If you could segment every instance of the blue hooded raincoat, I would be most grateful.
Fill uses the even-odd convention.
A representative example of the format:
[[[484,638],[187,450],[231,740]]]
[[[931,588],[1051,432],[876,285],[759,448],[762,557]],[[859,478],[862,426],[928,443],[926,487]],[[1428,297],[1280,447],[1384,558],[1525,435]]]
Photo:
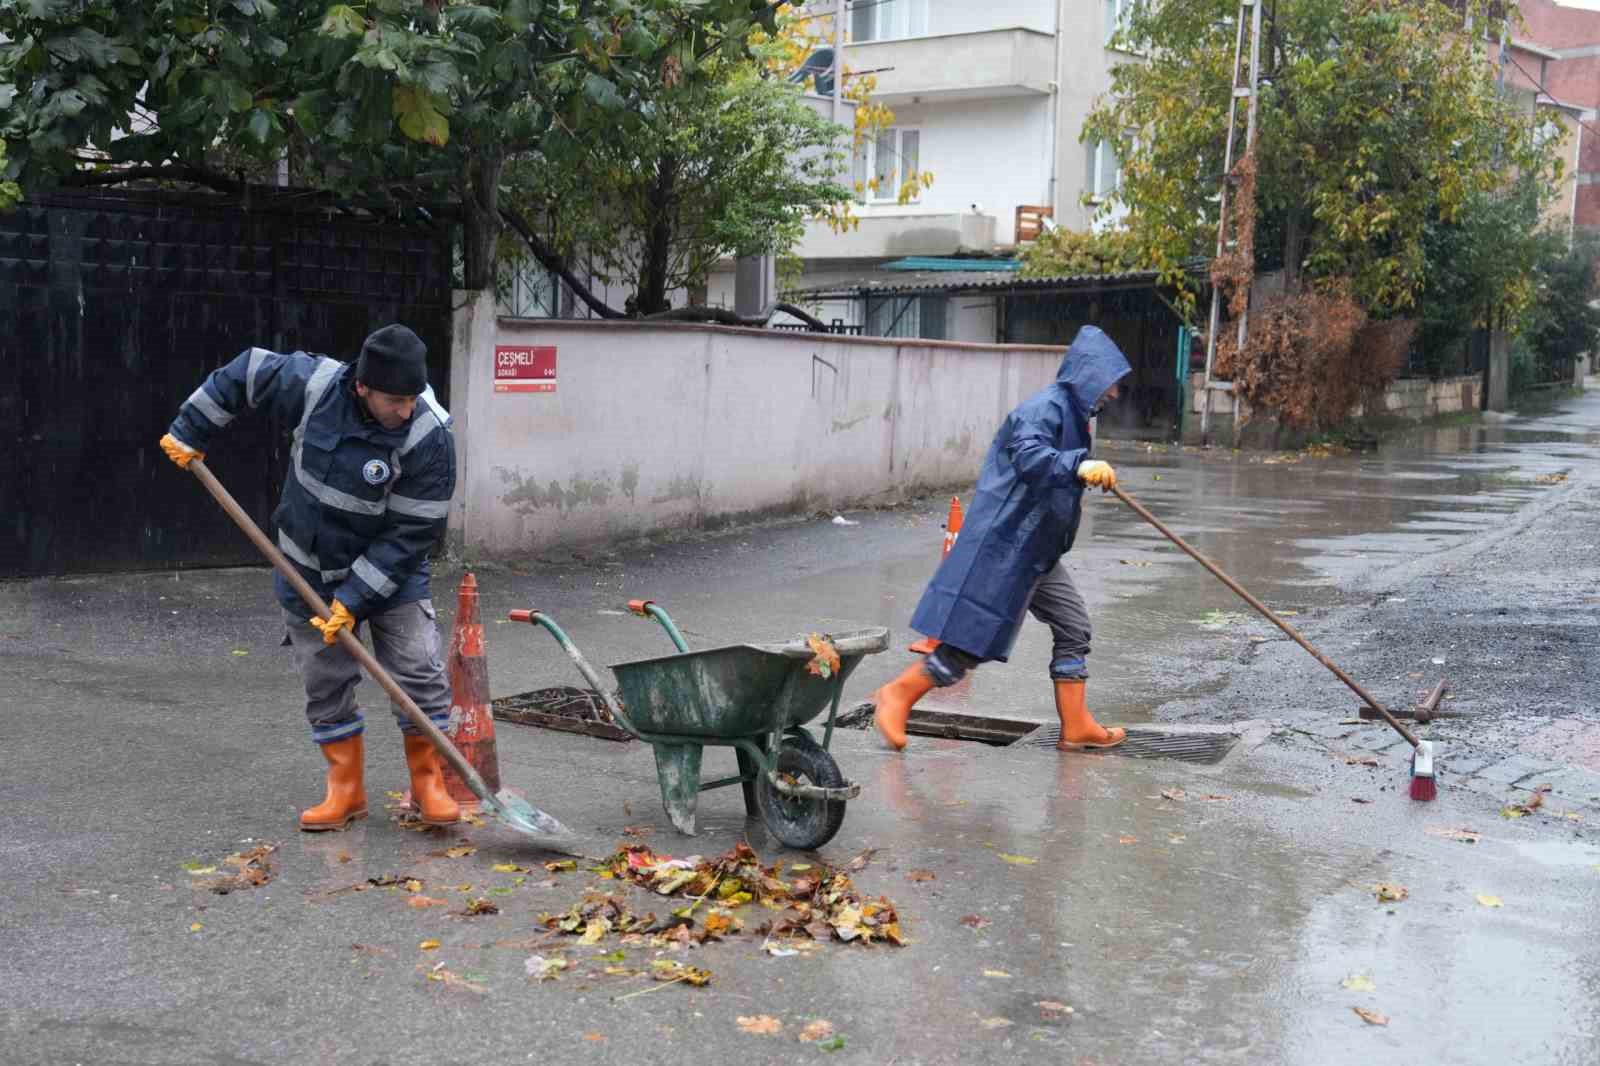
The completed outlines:
[[[1084,487],[1076,475],[1079,464],[1091,454],[1090,417],[1106,391],[1132,371],[1128,362],[1112,340],[1096,326],[1083,326],[1068,350],[1054,383],[1027,399],[1008,415],[992,443],[957,542],[928,585],[911,621],[912,628],[983,660],[1007,659],[1036,584],[1071,546],[1079,524]]]

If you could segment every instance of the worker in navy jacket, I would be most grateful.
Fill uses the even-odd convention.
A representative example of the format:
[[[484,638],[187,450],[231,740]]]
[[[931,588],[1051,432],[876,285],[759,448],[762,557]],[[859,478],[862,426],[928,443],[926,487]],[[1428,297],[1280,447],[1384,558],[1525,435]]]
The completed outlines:
[[[1091,624],[1083,601],[1061,561],[1076,539],[1085,484],[1109,491],[1117,481],[1110,464],[1091,458],[1090,421],[1103,404],[1119,396],[1119,383],[1132,369],[1113,341],[1096,326],[1083,326],[1068,349],[1055,381],[1020,404],[1004,419],[985,460],[972,502],[956,542],[925,590],[912,619],[912,628],[941,642],[933,652],[876,693],[876,725],[886,742],[898,751],[906,746],[906,724],[914,703],[934,687],[951,686],[979,662],[1007,660],[1025,613],[1030,611],[1052,629],[1053,643],[1049,673],[1053,682],[1063,750],[1110,747],[1125,741],[1125,730],[1100,726],[1087,708],[1085,693]]]
[[[353,365],[301,352],[285,354],[252,347],[212,374],[184,402],[160,445],[180,468],[206,453],[217,433],[246,411],[268,410],[293,428],[290,467],[274,518],[278,546],[331,608],[330,618],[307,618],[307,608],[280,574],[274,578],[307,695],[307,718],[328,766],[326,799],[300,815],[303,830],[340,828],[368,813],[363,776],[363,717],[353,694],[361,675],[357,662],[336,643],[339,629],[370,628],[376,658],[438,727],[447,728],[451,703],[429,584],[428,553],[445,526],[457,471],[450,418],[426,382],[426,346],[409,328],[395,323],[371,333]],[[447,794],[438,753],[395,706],[411,775],[413,799],[425,823],[450,825],[459,819],[459,805]]]

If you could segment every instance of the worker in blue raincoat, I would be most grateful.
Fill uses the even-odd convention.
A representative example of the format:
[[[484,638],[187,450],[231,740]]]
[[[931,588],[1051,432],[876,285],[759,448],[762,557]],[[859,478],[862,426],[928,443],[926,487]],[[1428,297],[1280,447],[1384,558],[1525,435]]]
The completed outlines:
[[[875,724],[886,742],[898,751],[906,746],[906,724],[914,703],[933,688],[953,685],[979,662],[1007,660],[1026,611],[1051,627],[1053,640],[1050,668],[1061,727],[1060,750],[1113,747],[1127,739],[1124,729],[1101,727],[1087,708],[1085,693],[1091,627],[1084,602],[1060,560],[1071,548],[1078,528],[1085,484],[1109,491],[1117,482],[1111,465],[1091,458],[1090,421],[1105,403],[1119,396],[1119,383],[1132,369],[1114,342],[1096,326],[1084,326],[1074,338],[1053,383],[1024,401],[1006,417],[989,450],[959,536],[923,594],[910,623],[914,629],[941,642],[935,650],[875,694]]]
[[[376,658],[437,727],[448,729],[451,701],[430,589],[428,553],[443,531],[456,478],[455,448],[448,415],[426,382],[426,346],[409,328],[395,323],[371,333],[350,365],[324,356],[250,348],[213,373],[183,403],[160,447],[181,468],[205,454],[215,435],[247,410],[268,410],[294,429],[288,475],[274,520],[279,548],[330,607],[331,617],[307,619],[308,609],[281,574],[275,585],[306,692],[308,723],[328,767],[325,799],[299,816],[302,830],[338,829],[365,815],[363,717],[353,695],[361,668],[337,642],[339,630],[370,629]],[[445,788],[440,758],[428,739],[393,705],[404,739],[414,803],[425,823],[443,825],[459,820],[459,806]]]

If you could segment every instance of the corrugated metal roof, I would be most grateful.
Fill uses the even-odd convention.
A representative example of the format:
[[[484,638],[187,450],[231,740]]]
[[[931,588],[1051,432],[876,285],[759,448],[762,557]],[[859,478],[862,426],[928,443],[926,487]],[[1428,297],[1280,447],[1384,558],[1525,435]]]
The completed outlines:
[[[915,271],[888,275],[877,273],[859,279],[792,291],[792,295],[806,297],[841,296],[878,293],[901,293],[1075,289],[1125,286],[1153,283],[1158,276],[1156,271],[1135,271],[1110,274],[1066,275],[1043,277],[1022,277],[1010,272],[980,271]]]
[[[914,271],[937,272],[1015,272],[1021,269],[1021,262],[1016,259],[941,257],[935,256],[912,256],[882,264],[878,269],[899,272]]]

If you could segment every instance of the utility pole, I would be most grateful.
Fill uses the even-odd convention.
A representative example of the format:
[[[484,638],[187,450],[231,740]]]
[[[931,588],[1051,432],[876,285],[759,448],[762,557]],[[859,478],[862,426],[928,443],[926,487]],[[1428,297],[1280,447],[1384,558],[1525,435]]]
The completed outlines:
[[[833,18],[833,66],[832,121],[836,124],[840,123],[844,74],[843,58],[844,36],[844,27],[846,12],[846,0],[835,0],[835,10]]]
[[[1247,100],[1244,155],[1248,155],[1254,146],[1259,72],[1261,21],[1261,0],[1241,0],[1238,12],[1235,50],[1223,171],[1219,199],[1219,224],[1216,256],[1220,258],[1228,248],[1228,185],[1234,165],[1234,140],[1238,101]],[[1201,429],[1202,444],[1210,444],[1210,423],[1214,392],[1232,390],[1232,382],[1213,382],[1217,337],[1220,327],[1220,288],[1213,282],[1213,292],[1208,321]],[[1244,55],[1245,26],[1247,13],[1250,21],[1249,73],[1247,82],[1241,85],[1241,65]],[[1239,350],[1243,351],[1248,325],[1248,302],[1238,324],[1237,342]],[[1238,397],[1234,396],[1235,437],[1237,437]]]

